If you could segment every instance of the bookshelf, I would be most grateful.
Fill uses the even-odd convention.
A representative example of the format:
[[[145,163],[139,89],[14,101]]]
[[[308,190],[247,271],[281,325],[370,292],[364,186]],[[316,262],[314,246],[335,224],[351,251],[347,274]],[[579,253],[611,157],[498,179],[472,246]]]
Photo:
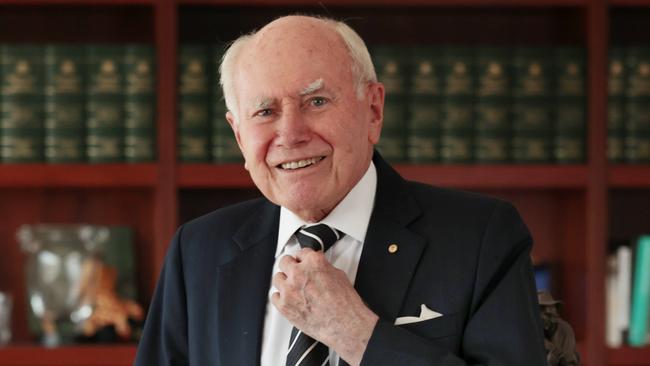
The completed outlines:
[[[650,202],[650,169],[649,165],[609,164],[606,159],[606,56],[610,44],[650,41],[650,0],[402,0],[330,0],[322,7],[309,0],[31,0],[0,0],[0,43],[35,43],[58,42],[84,43],[137,42],[155,45],[157,70],[157,162],[148,164],[68,165],[25,164],[0,165],[0,215],[6,219],[0,224],[0,290],[14,294],[13,330],[15,343],[0,350],[0,365],[130,365],[135,351],[134,345],[70,346],[49,350],[33,344],[26,327],[23,257],[14,238],[18,225],[38,221],[124,224],[134,227],[140,303],[149,303],[170,237],[181,222],[227,204],[259,195],[241,164],[179,164],[176,159],[176,57],[179,43],[227,41],[279,15],[298,11],[332,15],[346,19],[370,43],[458,43],[466,45],[582,45],[587,51],[588,79],[588,127],[586,163],[573,165],[422,165],[400,164],[395,167],[407,178],[438,185],[482,192],[511,200],[521,212],[536,238],[535,259],[557,264],[560,286],[558,297],[565,301],[564,315],[574,327],[583,361],[590,366],[650,365],[650,349],[608,349],[604,344],[605,303],[604,298],[605,261],[609,237],[647,233]]]

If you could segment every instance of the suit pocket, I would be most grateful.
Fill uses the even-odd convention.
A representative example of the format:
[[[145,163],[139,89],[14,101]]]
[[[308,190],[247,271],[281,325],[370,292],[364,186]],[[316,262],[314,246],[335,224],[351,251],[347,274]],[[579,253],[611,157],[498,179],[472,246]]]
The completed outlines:
[[[433,340],[457,335],[459,332],[459,327],[457,323],[457,318],[455,314],[449,314],[436,318],[419,322],[401,325],[400,327],[423,337]]]

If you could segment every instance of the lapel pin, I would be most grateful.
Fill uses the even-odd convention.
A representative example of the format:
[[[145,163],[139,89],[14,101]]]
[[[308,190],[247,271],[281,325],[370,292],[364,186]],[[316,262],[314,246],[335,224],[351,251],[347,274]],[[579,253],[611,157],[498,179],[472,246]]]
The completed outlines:
[[[398,249],[398,245],[396,244],[390,244],[388,247],[388,252],[392,254],[396,253]]]

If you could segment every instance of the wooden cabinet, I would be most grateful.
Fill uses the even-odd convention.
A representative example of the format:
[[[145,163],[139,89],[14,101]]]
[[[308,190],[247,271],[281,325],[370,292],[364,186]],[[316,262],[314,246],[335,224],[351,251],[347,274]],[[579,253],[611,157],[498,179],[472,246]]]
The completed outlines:
[[[493,45],[504,46],[534,45],[538,46],[577,45],[587,49],[587,160],[583,165],[396,165],[397,169],[407,178],[438,185],[482,192],[511,200],[522,213],[536,240],[534,257],[556,264],[560,287],[557,296],[565,301],[564,315],[575,328],[582,358],[588,366],[617,365],[650,365],[650,349],[607,349],[604,343],[605,305],[604,296],[605,262],[610,234],[628,237],[650,231],[650,165],[609,165],[606,158],[607,108],[606,80],[607,54],[610,43],[650,42],[650,1],[646,0],[407,0],[332,0],[318,6],[310,0],[49,0],[0,0],[0,42],[21,43],[70,42],[74,43],[141,42],[153,44],[156,49],[158,161],[150,164],[70,165],[21,164],[0,166],[0,288],[13,294],[15,301],[13,324],[15,345],[0,349],[0,365],[129,365],[132,361],[136,346],[73,346],[49,351],[31,343],[26,324],[23,256],[14,237],[19,224],[34,222],[86,222],[102,224],[124,224],[134,227],[141,304],[150,301],[169,241],[178,224],[224,205],[259,195],[242,165],[179,164],[176,157],[176,56],[179,44],[195,42],[212,43],[228,41],[281,15],[296,12],[328,15],[347,20],[368,43]]]

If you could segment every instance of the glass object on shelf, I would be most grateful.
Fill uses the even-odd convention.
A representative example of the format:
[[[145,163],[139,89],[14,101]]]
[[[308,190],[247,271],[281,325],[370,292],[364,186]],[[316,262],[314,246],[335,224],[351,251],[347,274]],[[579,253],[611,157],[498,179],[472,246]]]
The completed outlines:
[[[12,298],[9,294],[0,292],[0,346],[6,345],[10,342],[12,334],[11,329]]]
[[[100,270],[100,260],[97,259],[102,247],[109,237],[109,231],[106,227],[86,225],[57,225],[40,224],[20,226],[17,235],[22,249],[28,256],[26,267],[27,290],[31,321],[38,324],[34,328],[39,329],[42,343],[51,347],[66,343],[72,342],[76,334],[93,312],[93,295]]]

